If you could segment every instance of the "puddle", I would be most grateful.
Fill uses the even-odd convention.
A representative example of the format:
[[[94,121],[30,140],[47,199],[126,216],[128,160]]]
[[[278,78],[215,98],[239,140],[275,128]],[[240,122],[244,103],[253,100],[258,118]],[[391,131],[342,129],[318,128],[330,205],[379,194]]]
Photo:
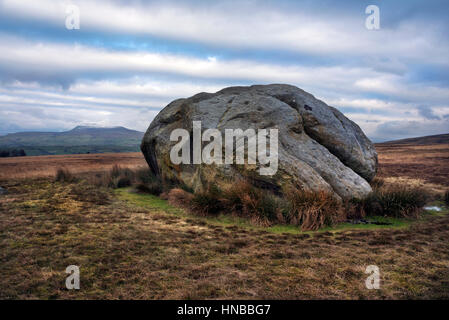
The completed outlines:
[[[356,220],[349,220],[345,221],[348,223],[355,224],[366,224],[383,225],[392,225],[392,223],[387,222],[383,222],[371,221],[362,219],[358,219]]]
[[[425,210],[434,211],[438,211],[439,213],[442,209],[440,207],[434,206],[427,206],[429,207],[424,207]]]
[[[392,225],[392,223],[388,222],[368,222],[375,225]]]

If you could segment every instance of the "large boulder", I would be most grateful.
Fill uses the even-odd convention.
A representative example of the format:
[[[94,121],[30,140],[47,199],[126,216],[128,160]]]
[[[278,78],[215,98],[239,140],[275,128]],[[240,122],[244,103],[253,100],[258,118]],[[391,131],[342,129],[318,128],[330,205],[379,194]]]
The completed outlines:
[[[142,141],[141,149],[152,171],[166,180],[175,180],[183,183],[196,191],[202,190],[212,183],[221,186],[232,184],[237,178],[244,177],[254,184],[280,193],[287,188],[293,187],[316,191],[322,190],[331,192],[339,198],[362,198],[370,192],[371,188],[368,182],[375,176],[377,168],[377,154],[373,145],[358,126],[336,109],[327,105],[310,94],[292,85],[274,84],[226,88],[216,93],[200,93],[192,97],[173,101],[158,114],[150,125]],[[260,175],[259,165],[215,164],[174,164],[170,158],[170,150],[179,141],[170,141],[171,131],[181,127],[192,133],[193,121],[201,121],[202,130],[218,128],[224,134],[224,129],[278,129],[278,171],[273,175]]]

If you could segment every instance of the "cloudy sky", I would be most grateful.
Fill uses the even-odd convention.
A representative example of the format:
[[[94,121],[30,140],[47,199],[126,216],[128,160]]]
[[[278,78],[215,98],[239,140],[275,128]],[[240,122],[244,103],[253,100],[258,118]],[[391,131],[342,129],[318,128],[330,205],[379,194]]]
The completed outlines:
[[[226,86],[277,83],[288,83],[298,86],[340,110],[348,117],[360,125],[370,138],[377,141],[449,132],[449,1],[350,0],[342,1],[317,0],[295,1],[172,1],[0,0],[0,134],[21,131],[60,131],[70,129],[77,125],[121,126],[144,131],[158,111],[175,98],[186,97],[202,91],[215,92]],[[380,30],[367,30],[365,8],[372,4],[380,7]],[[80,11],[80,29],[66,29],[67,8],[75,4]]]

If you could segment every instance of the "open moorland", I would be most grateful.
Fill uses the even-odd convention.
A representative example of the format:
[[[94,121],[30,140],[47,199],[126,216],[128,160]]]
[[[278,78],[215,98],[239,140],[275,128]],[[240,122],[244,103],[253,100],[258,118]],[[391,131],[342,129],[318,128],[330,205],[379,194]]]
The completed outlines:
[[[0,299],[224,299],[449,299],[449,210],[443,205],[442,196],[449,187],[449,144],[425,145],[382,145],[375,146],[379,152],[380,176],[386,183],[399,183],[424,188],[433,194],[428,204],[440,207],[441,211],[424,211],[416,218],[372,217],[389,225],[342,223],[315,231],[302,231],[296,226],[277,224],[266,227],[255,224],[245,218],[222,214],[211,216],[199,215],[153,195],[137,191],[132,187],[110,188],[92,183],[93,179],[117,165],[123,168],[138,169],[147,166],[140,153],[8,158],[0,159],[0,183],[9,193],[0,197]],[[66,268],[70,265],[79,265],[81,275],[81,290],[70,291],[65,288]],[[381,281],[379,290],[367,290],[365,268],[370,265],[378,265]],[[59,168],[67,168],[74,177],[54,179]]]
[[[392,180],[401,180],[413,184],[425,186],[436,191],[449,188],[449,143],[445,144],[425,145],[380,144],[376,145],[379,157],[379,169],[378,176]]]
[[[73,174],[84,173],[89,173],[100,172],[109,170],[115,165],[132,169],[146,167],[147,165],[141,153],[104,153],[100,154],[65,155],[47,156],[20,157],[6,158],[0,158],[0,181],[5,181],[18,180],[30,178],[43,178],[54,177],[59,168],[68,168]]]

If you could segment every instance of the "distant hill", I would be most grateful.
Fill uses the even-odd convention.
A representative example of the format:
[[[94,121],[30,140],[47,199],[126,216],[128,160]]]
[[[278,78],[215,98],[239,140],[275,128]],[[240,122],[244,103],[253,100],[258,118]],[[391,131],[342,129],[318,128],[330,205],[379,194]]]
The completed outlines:
[[[398,145],[404,145],[408,144],[419,145],[424,145],[445,144],[449,144],[449,134],[442,134],[438,135],[435,135],[420,137],[411,138],[384,142],[376,144],[380,145],[386,144],[391,145],[393,144]]]
[[[5,136],[0,136],[0,150],[21,149],[25,150],[27,155],[48,155],[69,154],[92,153],[119,152],[136,152],[140,150],[140,144],[144,134],[143,132],[136,131],[121,127],[104,128],[85,126],[79,126],[69,131],[63,132],[24,132],[9,134]]]

